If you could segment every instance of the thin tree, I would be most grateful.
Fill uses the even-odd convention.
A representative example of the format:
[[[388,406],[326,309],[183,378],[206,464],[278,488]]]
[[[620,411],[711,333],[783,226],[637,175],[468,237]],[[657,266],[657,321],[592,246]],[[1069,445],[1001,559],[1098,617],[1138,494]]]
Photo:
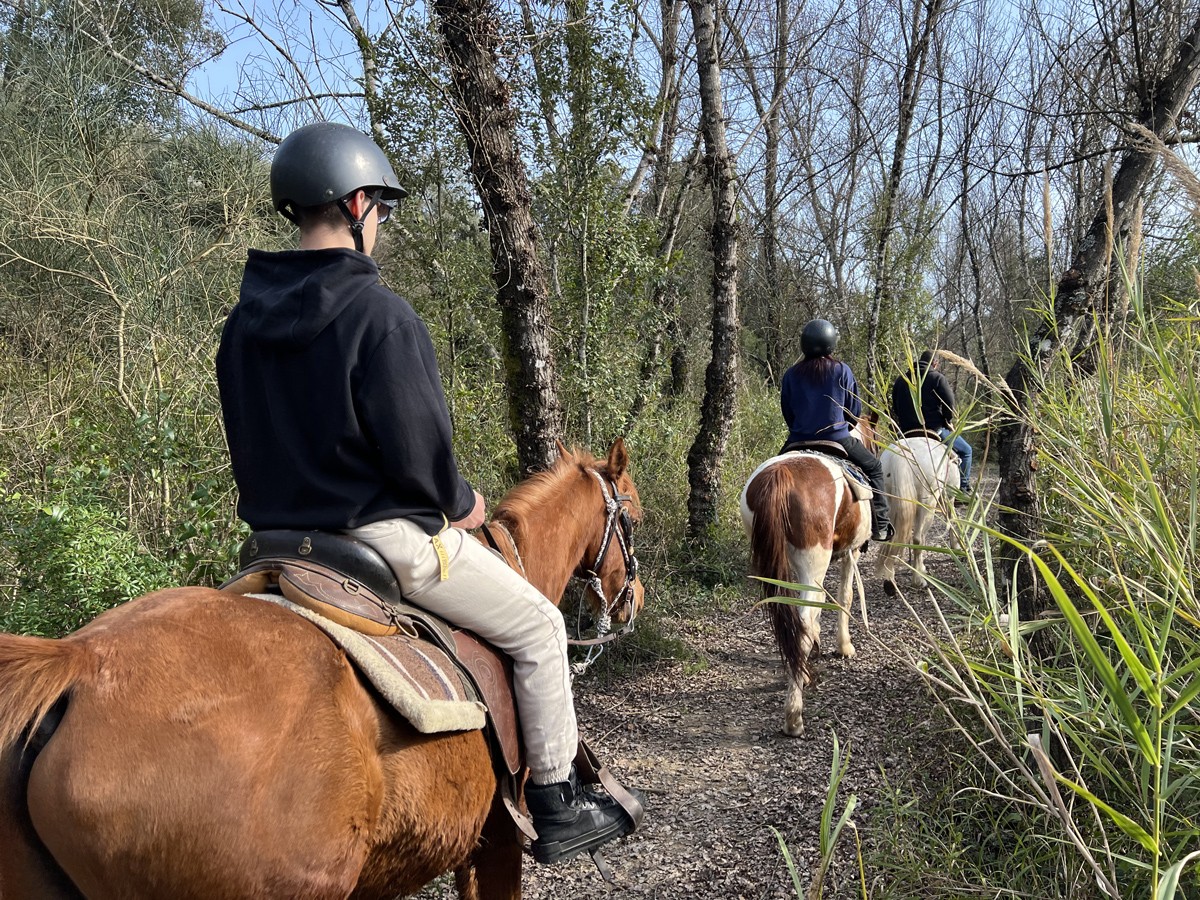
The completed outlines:
[[[922,0],[912,6],[911,21],[903,25],[908,50],[899,82],[899,112],[891,165],[885,178],[879,212],[873,264],[874,288],[868,313],[867,340],[868,380],[872,382],[879,363],[878,351],[881,312],[889,306],[891,265],[889,250],[897,216],[896,207],[907,158],[907,148],[917,111],[931,43],[943,6],[943,0]]]
[[[721,479],[721,466],[732,422],[738,373],[738,177],[726,138],[715,0],[689,0],[696,50],[706,167],[712,192],[711,246],[713,267],[712,280],[711,357],[707,367],[699,430],[688,454],[689,491],[687,533],[692,540],[703,540],[716,521]]]

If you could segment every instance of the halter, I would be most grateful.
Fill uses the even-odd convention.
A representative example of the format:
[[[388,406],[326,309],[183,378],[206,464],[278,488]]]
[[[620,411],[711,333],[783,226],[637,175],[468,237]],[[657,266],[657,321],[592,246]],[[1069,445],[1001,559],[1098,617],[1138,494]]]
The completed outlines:
[[[633,587],[638,575],[639,564],[632,548],[633,521],[625,504],[632,502],[632,495],[619,493],[614,480],[607,479],[594,469],[588,469],[598,482],[604,499],[606,516],[603,536],[594,562],[591,567],[577,572],[573,577],[584,582],[597,598],[601,611],[596,623],[597,637],[588,639],[568,639],[569,645],[593,647],[586,660],[571,667],[578,675],[599,655],[599,646],[633,630],[636,614],[635,596]],[[625,580],[620,590],[611,601],[606,596],[599,572],[615,535],[625,566]],[[617,632],[610,631],[613,615],[623,607],[627,613],[625,624]]]

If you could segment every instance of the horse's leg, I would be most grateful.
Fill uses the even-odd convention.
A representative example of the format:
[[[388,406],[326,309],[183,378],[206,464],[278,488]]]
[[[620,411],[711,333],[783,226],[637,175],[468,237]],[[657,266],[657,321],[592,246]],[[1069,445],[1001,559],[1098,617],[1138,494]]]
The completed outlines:
[[[842,554],[837,599],[839,607],[839,651],[842,656],[848,658],[853,657],[856,652],[851,640],[849,630],[850,612],[854,594],[854,569],[858,552],[856,547]]]
[[[915,588],[921,589],[926,586],[924,558],[924,547],[931,510],[927,504],[916,504],[916,512],[913,532],[912,567],[912,583]]]
[[[0,752],[0,848],[0,897],[33,898],[40,900],[82,900],[82,896],[48,852],[32,828],[26,807],[25,788],[29,766],[28,754],[18,745]]]
[[[456,884],[461,900],[521,900],[522,849],[516,825],[504,806],[498,791],[490,813],[469,864],[455,871]]]
[[[895,580],[895,573],[897,561],[901,552],[901,547],[897,541],[902,540],[898,532],[892,542],[888,542],[881,548],[881,552],[877,562],[877,573],[883,581],[885,593],[889,596],[895,596],[897,592]],[[893,511],[892,518],[894,524],[898,517]],[[899,504],[893,504],[894,508]]]
[[[912,540],[915,506],[912,497],[911,459],[890,452],[885,453],[884,464],[890,517],[895,530],[892,541],[883,546],[877,562],[877,572],[883,580],[885,593],[892,598],[898,594],[895,571],[903,551],[902,546]]]
[[[819,546],[801,550],[793,546],[790,553],[793,582],[821,588],[831,561],[831,551]],[[807,674],[796,675],[788,673],[789,686],[785,704],[783,732],[790,736],[799,736],[804,733],[803,714],[804,701],[803,692],[810,680]],[[800,608],[800,619],[803,624],[799,638],[799,657],[810,666],[820,639],[820,608],[804,606]],[[821,600],[823,595],[819,593],[810,595],[810,599]]]

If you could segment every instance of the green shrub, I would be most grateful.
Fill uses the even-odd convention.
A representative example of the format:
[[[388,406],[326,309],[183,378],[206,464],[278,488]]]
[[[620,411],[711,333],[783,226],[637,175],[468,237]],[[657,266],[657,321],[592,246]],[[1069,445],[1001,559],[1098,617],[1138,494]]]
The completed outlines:
[[[65,505],[42,510],[28,505],[19,495],[0,498],[0,512],[6,521],[8,561],[14,589],[11,597],[0,602],[0,631],[25,633],[56,637],[77,629],[103,611],[143,593],[171,584],[167,565],[141,548],[121,519],[99,506]]]
[[[921,670],[967,749],[946,772],[944,792],[921,792],[905,818],[921,830],[921,839],[885,848],[877,863],[886,870],[911,872],[952,856],[962,882],[990,886],[986,896],[1153,897],[1197,896],[1200,886],[1193,863],[1200,840],[1195,810],[1200,799],[1200,721],[1195,714],[1200,682],[1200,604],[1195,579],[1200,563],[1200,304],[1146,311],[1135,288],[1130,325],[1123,334],[1101,337],[1096,377],[1061,365],[1044,383],[1036,412],[1046,543],[1020,549],[1036,568],[1051,605],[1037,621],[1019,622],[1013,599],[999,594],[992,542],[1001,537],[979,521],[958,524],[968,551],[953,553],[960,577],[935,586],[935,617],[912,615],[928,629]],[[1001,822],[1004,841],[997,853],[963,853],[947,823],[968,834],[995,833]],[[922,896],[976,896],[957,889]]]

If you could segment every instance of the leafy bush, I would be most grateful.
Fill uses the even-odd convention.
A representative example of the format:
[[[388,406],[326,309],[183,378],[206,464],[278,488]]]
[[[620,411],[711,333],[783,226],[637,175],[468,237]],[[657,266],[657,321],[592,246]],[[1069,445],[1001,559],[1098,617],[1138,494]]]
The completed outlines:
[[[29,505],[20,495],[0,496],[0,515],[4,515],[10,571],[16,589],[11,598],[0,602],[0,630],[57,637],[73,631],[107,609],[143,593],[171,584],[167,565],[141,548],[123,521],[100,506],[66,505],[43,510]]]
[[[1100,341],[1098,376],[1081,376],[1067,364],[1045,381],[1038,408],[1039,470],[1049,541],[1021,549],[1035,566],[1052,605],[1037,621],[1019,622],[1015,602],[1000,594],[989,540],[1001,537],[980,521],[959,523],[968,551],[954,554],[963,587],[939,584],[921,670],[968,750],[948,772],[938,811],[908,818],[922,828],[922,840],[885,850],[879,865],[897,872],[935,864],[952,841],[945,822],[979,835],[1003,822],[1003,853],[954,856],[961,881],[1024,896],[1173,898],[1200,892],[1194,865],[1200,833],[1194,814],[1200,795],[1200,724],[1194,706],[1200,687],[1200,603],[1195,580],[1200,562],[1200,340],[1200,304],[1148,311],[1134,286],[1130,328]],[[958,886],[951,893],[922,896],[965,896]]]

